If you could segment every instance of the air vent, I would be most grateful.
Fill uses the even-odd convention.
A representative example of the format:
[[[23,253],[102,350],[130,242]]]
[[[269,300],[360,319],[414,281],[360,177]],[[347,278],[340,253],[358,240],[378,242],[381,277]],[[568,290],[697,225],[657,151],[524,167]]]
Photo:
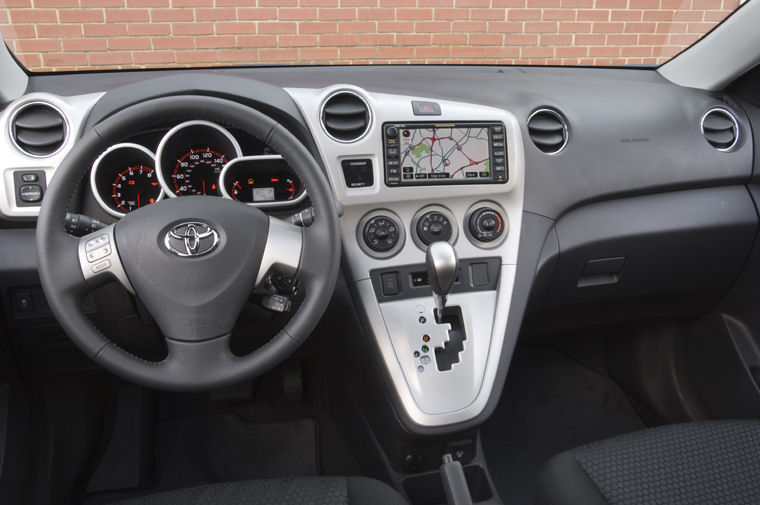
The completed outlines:
[[[722,108],[713,108],[704,115],[701,121],[701,126],[702,132],[706,140],[716,149],[720,151],[729,151],[735,146],[739,138],[739,125],[734,115],[727,110]]]
[[[564,148],[568,140],[568,128],[564,118],[560,113],[552,109],[543,108],[537,110],[530,115],[528,119],[528,131],[531,139],[538,149],[547,154],[557,154]]]
[[[328,135],[335,140],[347,143],[359,140],[368,130],[370,123],[370,110],[366,102],[358,94],[348,91],[341,91],[330,96],[324,103],[321,115],[322,126]]]
[[[48,103],[40,102],[32,102],[21,107],[15,114],[11,122],[11,137],[18,148],[25,153],[37,157],[49,156],[57,152],[63,145],[66,139],[67,127],[63,114],[56,108]]]

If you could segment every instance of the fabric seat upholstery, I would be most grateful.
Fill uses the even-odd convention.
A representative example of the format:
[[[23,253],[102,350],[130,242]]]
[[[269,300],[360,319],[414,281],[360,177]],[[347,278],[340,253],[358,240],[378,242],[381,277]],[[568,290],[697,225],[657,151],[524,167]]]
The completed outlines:
[[[633,433],[586,445],[558,455],[548,462],[541,474],[536,500],[536,505],[681,505],[760,504],[760,421],[756,420],[700,422],[665,426]]]
[[[302,477],[298,478],[253,480],[205,485],[153,494],[118,502],[119,505],[287,505],[406,505],[406,501],[391,487],[379,481],[362,477]]]

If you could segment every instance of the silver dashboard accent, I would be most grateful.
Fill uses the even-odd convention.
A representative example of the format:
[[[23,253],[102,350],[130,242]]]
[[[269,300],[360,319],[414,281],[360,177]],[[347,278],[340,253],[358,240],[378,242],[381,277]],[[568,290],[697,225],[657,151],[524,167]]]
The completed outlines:
[[[15,148],[25,155],[34,158],[48,158],[60,152],[66,145],[70,132],[69,124],[65,113],[58,107],[49,101],[38,100],[27,102],[15,109],[11,114],[8,124],[8,134]],[[38,155],[24,150],[16,141],[13,129],[17,116],[26,109],[36,105],[40,105],[47,106],[51,108],[61,115],[63,121],[64,139],[60,146],[54,151],[48,154]]]
[[[251,156],[240,156],[229,161],[222,170],[219,177],[220,181],[220,190],[224,198],[233,199],[227,190],[224,180],[227,173],[231,167],[240,162],[262,160],[283,159],[281,155],[255,155]],[[296,198],[291,200],[275,202],[244,202],[248,205],[263,208],[268,208],[287,207],[294,206],[303,201],[307,197],[307,193],[303,187],[300,193]],[[293,176],[297,177],[294,171]]]
[[[462,102],[370,92],[356,86],[338,85],[321,89],[287,88],[309,126],[337,201],[344,206],[345,212],[340,221],[343,244],[351,281],[355,284],[373,336],[381,352],[383,362],[398,397],[411,421],[425,427],[444,426],[471,420],[482,412],[491,394],[502,356],[510,357],[516,343],[516,336],[504,337],[514,284],[523,208],[525,161],[521,127],[515,115],[503,109]],[[512,227],[508,236],[493,248],[487,250],[467,240],[459,240],[453,245],[459,258],[500,257],[502,265],[498,290],[491,292],[495,302],[491,313],[475,306],[473,315],[487,318],[491,326],[468,330],[468,340],[479,343],[477,352],[467,347],[462,354],[462,360],[473,360],[472,376],[461,376],[461,383],[449,384],[449,373],[456,372],[459,363],[450,371],[432,374],[422,384],[408,346],[393,333],[397,328],[405,335],[417,327],[411,326],[384,303],[381,311],[369,275],[369,271],[396,265],[424,264],[425,252],[408,239],[391,261],[366,254],[357,238],[357,225],[368,213],[378,209],[391,209],[407,227],[421,207],[444,204],[458,226],[475,201],[493,201],[499,204]],[[505,124],[509,178],[506,184],[495,184],[388,187],[383,184],[383,145],[381,124],[418,121],[411,109],[411,100],[436,101],[443,112],[436,122],[497,121]],[[337,90],[349,89],[364,98],[374,113],[373,123],[363,138],[351,144],[338,144],[325,134],[320,123],[320,110],[315,105]],[[367,187],[351,188],[346,186],[341,169],[340,159],[371,159],[375,184]],[[471,293],[451,295],[450,303],[463,306],[463,313],[471,309],[467,299],[477,300]],[[421,302],[432,311],[432,299],[426,298]],[[414,308],[414,302],[407,299],[397,303]]]
[[[556,110],[545,107],[541,107],[530,114],[526,122],[528,126],[535,115],[542,113],[547,113],[557,118],[562,123],[563,141],[559,148],[553,151],[543,153],[551,156],[556,155],[563,151],[569,142],[569,130],[567,120]]]
[[[285,275],[294,276],[297,272],[301,262],[303,243],[302,228],[273,217],[269,216],[269,226],[266,245],[263,254],[259,271],[256,278],[255,285],[259,285],[271,270],[275,270]]]
[[[235,158],[242,156],[242,151],[239,144],[232,134],[226,129],[221,126],[209,121],[201,120],[190,120],[182,123],[174,127],[163,136],[156,151],[156,170],[159,177],[159,181],[167,196],[171,198],[179,197],[168,184],[164,175],[164,168],[161,164],[164,149],[169,139],[179,131],[185,128],[193,126],[205,126],[216,130],[226,137],[233,147],[235,151]]]
[[[459,236],[458,221],[454,214],[447,208],[441,205],[429,205],[422,208],[415,213],[411,220],[410,233],[414,243],[423,251],[427,251],[427,245],[421,240],[417,231],[417,226],[420,219],[426,214],[430,212],[439,212],[448,218],[451,224],[452,230],[452,234],[448,241],[452,245],[456,244]]]
[[[478,201],[469,207],[465,213],[462,224],[466,237],[475,245],[480,248],[487,249],[493,249],[500,246],[509,235],[509,221],[508,216],[504,209],[497,203],[493,201]],[[489,207],[499,212],[503,219],[504,230],[499,238],[490,242],[483,242],[476,239],[470,231],[469,222],[471,217],[474,212],[483,207]]]
[[[111,279],[115,279],[123,285],[132,295],[136,294],[126,274],[118,252],[114,234],[115,224],[112,224],[79,239],[78,252],[80,267],[87,283],[94,288],[98,287]]]
[[[361,218],[356,227],[356,241],[363,252],[368,255],[380,259],[387,259],[393,257],[403,248],[406,241],[406,230],[402,220],[396,213],[388,209],[376,209],[369,212]],[[363,236],[364,229],[368,221],[373,218],[380,216],[386,216],[394,220],[399,228],[399,236],[398,241],[394,247],[388,251],[376,251],[370,248],[365,242]]]
[[[3,217],[13,219],[35,218],[41,209],[37,206],[17,206],[14,182],[14,171],[41,170],[45,172],[45,182],[49,185],[57,168],[81,134],[85,119],[96,102],[102,97],[104,93],[96,93],[72,96],[60,96],[47,93],[36,92],[25,95],[9,104],[0,114],[0,122],[2,132],[0,140],[0,149],[3,153],[3,158],[0,162],[0,213]],[[34,157],[20,151],[14,146],[9,127],[11,118],[17,110],[32,102],[43,102],[53,105],[62,112],[68,125],[68,135],[62,147],[55,154],[42,158]]]
[[[135,149],[149,156],[153,161],[153,167],[156,177],[160,177],[157,170],[155,154],[145,147],[141,145],[132,143],[119,143],[111,146],[104,151],[96,160],[93,164],[90,174],[90,188],[97,202],[104,211],[113,216],[118,218],[123,217],[127,213],[116,211],[105,202],[97,188],[96,179],[98,170],[102,161],[106,156],[114,151],[121,149]],[[163,186],[156,201],[161,200],[165,194]]]
[[[708,115],[714,112],[722,113],[734,124],[734,140],[732,144],[725,148],[719,148],[715,147],[718,151],[725,152],[731,151],[736,146],[740,139],[740,126],[738,121],[734,114],[731,111],[724,107],[713,107],[704,113],[700,120],[700,124],[701,132],[704,138],[705,133],[704,122]]]
[[[343,144],[349,144],[357,142],[364,138],[373,126],[373,117],[372,108],[368,102],[362,94],[358,93],[353,89],[347,87],[333,90],[329,95],[324,97],[321,102],[319,108],[319,123],[321,126],[323,133],[333,141]],[[327,101],[337,95],[343,93],[355,96],[364,103],[367,108],[368,114],[368,119],[366,128],[360,136],[354,139],[348,140],[342,140],[334,137],[328,132],[323,120],[324,116],[324,109]]]

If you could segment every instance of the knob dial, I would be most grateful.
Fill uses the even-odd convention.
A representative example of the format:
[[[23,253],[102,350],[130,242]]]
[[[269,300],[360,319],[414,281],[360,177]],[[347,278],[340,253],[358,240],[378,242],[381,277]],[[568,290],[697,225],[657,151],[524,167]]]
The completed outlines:
[[[442,213],[437,211],[432,211],[423,215],[417,223],[416,229],[419,239],[426,245],[436,241],[447,241],[451,238],[453,231],[452,225],[448,217]]]
[[[499,212],[494,209],[487,207],[482,207],[473,212],[469,220],[469,231],[473,238],[481,242],[491,242],[498,239],[504,232],[506,227],[503,218]]]
[[[394,126],[388,126],[386,130],[386,136],[389,138],[394,138],[398,136],[399,132],[398,128]]]
[[[385,252],[390,251],[398,243],[399,237],[399,227],[397,223],[389,217],[384,215],[380,215],[371,218],[365,225],[363,231],[363,238],[367,246],[374,251]]]

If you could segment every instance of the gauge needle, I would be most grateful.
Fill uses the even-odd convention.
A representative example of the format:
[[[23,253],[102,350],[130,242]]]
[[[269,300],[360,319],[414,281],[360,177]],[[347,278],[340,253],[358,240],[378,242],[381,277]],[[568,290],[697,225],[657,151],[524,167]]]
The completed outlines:
[[[140,196],[138,192],[137,197],[137,207],[140,208]]]
[[[206,193],[206,183],[204,180],[202,183],[203,194],[205,195]]]

